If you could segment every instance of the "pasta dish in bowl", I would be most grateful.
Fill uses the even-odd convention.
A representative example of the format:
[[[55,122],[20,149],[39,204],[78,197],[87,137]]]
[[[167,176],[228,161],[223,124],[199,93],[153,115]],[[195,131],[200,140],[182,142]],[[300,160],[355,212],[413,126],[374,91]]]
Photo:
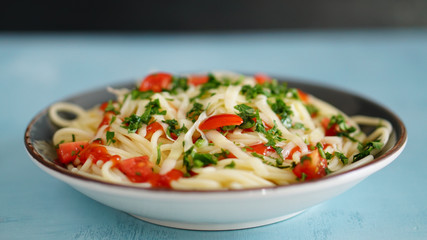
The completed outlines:
[[[359,97],[330,88],[291,81],[279,81],[266,75],[258,74],[248,76],[229,72],[217,72],[202,74],[173,75],[164,71],[148,75],[135,85],[112,87],[55,103],[35,118],[26,131],[26,146],[35,163],[51,174],[65,181],[83,193],[103,203],[130,213],[148,221],[168,226],[195,229],[235,229],[261,225],[285,219],[310,206],[337,195],[388,164],[403,150],[406,140],[406,131],[400,120],[386,109]],[[48,125],[49,131],[43,133],[43,137],[37,136],[36,124]],[[264,199],[268,204],[276,202],[280,207],[272,212],[273,206],[260,206],[255,202]],[[205,214],[200,212],[208,201],[215,206]],[[242,214],[244,207],[254,209],[251,213]],[[309,196],[310,200],[299,201],[302,196]],[[177,216],[185,212],[186,218]]]

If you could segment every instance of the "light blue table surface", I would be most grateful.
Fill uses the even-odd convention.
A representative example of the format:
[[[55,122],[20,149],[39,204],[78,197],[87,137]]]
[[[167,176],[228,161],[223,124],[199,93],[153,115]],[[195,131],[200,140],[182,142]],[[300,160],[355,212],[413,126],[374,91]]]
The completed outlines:
[[[214,34],[160,34],[94,35],[0,34],[0,99],[1,109],[0,127],[0,239],[218,239],[427,239],[427,130],[427,29],[405,29],[399,30],[341,31],[298,31]],[[32,163],[24,148],[23,139],[25,127],[36,113],[53,102],[85,90],[140,77],[153,70],[163,70],[173,72],[215,70],[220,69],[248,72],[261,72],[304,79],[349,90],[383,104],[402,118],[408,129],[409,140],[406,149],[396,161],[340,196],[309,209],[292,219],[267,226],[243,230],[210,232],[181,230],[159,226],[138,220],[125,213],[105,206],[83,195],[64,183],[46,174]]]

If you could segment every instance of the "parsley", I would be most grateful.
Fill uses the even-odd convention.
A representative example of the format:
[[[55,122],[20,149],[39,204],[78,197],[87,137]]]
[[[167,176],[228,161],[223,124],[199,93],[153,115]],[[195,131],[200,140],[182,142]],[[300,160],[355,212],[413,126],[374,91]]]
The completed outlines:
[[[219,153],[214,153],[214,156],[217,158],[228,158],[228,157],[230,153],[228,150],[221,149],[221,152]]]
[[[59,149],[59,145],[65,142],[66,141],[62,140],[57,144],[55,145],[55,149]]]
[[[159,99],[154,99],[156,100],[151,101],[146,105],[144,113],[140,116],[133,114],[129,117],[127,117],[124,119],[122,127],[129,130],[127,131],[130,133],[135,133],[138,129],[142,127],[142,124],[146,124],[148,125],[151,120],[153,115],[165,115],[167,111],[160,111],[160,106]]]
[[[374,141],[369,142],[364,145],[361,144],[360,143],[359,148],[360,153],[356,154],[353,158],[353,162],[359,161],[360,160],[369,155],[370,155],[371,151],[375,149],[382,149],[380,148],[384,145],[378,140],[374,140]]]
[[[344,165],[348,164],[348,159],[344,154],[339,152],[335,152],[334,155],[338,157]]]
[[[322,144],[319,142],[316,144],[316,146],[318,149],[318,151],[321,157],[325,159],[327,158],[324,151]]]
[[[161,143],[157,145],[157,156],[156,163],[157,165],[160,164],[161,158],[161,153],[160,148],[162,144]]]
[[[131,95],[131,99],[133,100],[140,99],[148,99],[155,94],[154,93],[152,90],[144,91],[140,91],[137,89],[133,89],[130,94]]]
[[[75,134],[72,134],[72,142],[75,142],[76,138],[75,139]]]
[[[246,100],[250,100],[255,98],[259,95],[261,94],[265,95],[269,95],[269,92],[268,92],[264,89],[262,85],[258,84],[254,86],[246,85],[244,85],[241,90],[241,93],[245,96]]]
[[[234,169],[235,167],[235,163],[233,160],[232,162],[224,166],[224,168]]]
[[[172,85],[170,92],[172,94],[177,94],[177,91],[181,89],[181,90],[185,91],[188,90],[189,86],[188,85],[188,80],[186,77],[174,76],[173,76],[171,85]]]
[[[212,89],[217,89],[220,85],[221,87],[221,82],[218,80],[216,78],[213,74],[209,73],[208,76],[208,81],[202,85],[200,89],[200,93],[196,96],[190,99],[192,100],[189,101],[194,101],[195,99],[203,97],[208,91]]]
[[[200,168],[206,166],[210,164],[216,165],[218,160],[217,159],[214,155],[207,153],[197,153],[194,148],[195,147],[191,147],[190,149],[185,152],[184,151],[183,163],[184,167],[186,167],[187,172],[190,172],[192,168]]]
[[[278,98],[277,98],[275,103],[270,103],[270,105],[272,109],[281,119],[281,121],[286,128],[290,128],[292,126],[292,122],[290,116],[294,114],[293,113],[289,106],[287,106],[283,100]]]
[[[167,136],[171,137],[171,134],[178,136],[182,133],[186,133],[188,130],[184,125],[180,128],[178,128],[178,124],[177,120],[173,119],[171,120],[165,120],[161,121],[169,125],[166,131]]]
[[[305,107],[310,115],[313,116],[317,115],[319,111],[319,109],[315,106],[312,104],[305,104]]]
[[[305,127],[304,124],[300,123],[295,123],[294,126],[293,124],[291,128],[296,129],[303,129],[304,131]]]
[[[307,177],[307,176],[304,172],[301,174],[301,178],[298,180],[302,181],[305,181]]]
[[[356,128],[352,126],[353,127],[349,127],[346,122],[344,117],[340,114],[339,114],[335,116],[332,116],[329,123],[327,127],[329,130],[334,124],[338,125],[339,129],[338,133],[337,131],[337,136],[342,136],[346,137],[352,141],[354,142],[358,141],[349,135],[357,130],[356,129]]]
[[[114,143],[116,142],[115,138],[114,140],[115,132],[112,132],[108,131],[106,133],[106,138],[107,140],[106,145],[111,145],[109,144]]]
[[[111,120],[110,121],[109,125],[110,125],[115,122],[116,119],[116,115],[113,115]]]
[[[193,105],[192,109],[186,114],[187,118],[188,118],[193,122],[195,122],[203,111],[204,111],[203,106],[202,104],[195,102]]]
[[[119,114],[120,112],[116,110],[113,104],[112,100],[109,100],[107,105],[104,111],[105,112],[113,112],[115,114]]]
[[[243,122],[240,126],[239,124],[239,128],[244,129],[250,128],[254,126],[255,124],[254,117],[255,119],[256,115],[255,109],[249,106],[244,104],[239,104],[241,105],[236,105],[234,108],[240,112],[236,114],[242,118]]]

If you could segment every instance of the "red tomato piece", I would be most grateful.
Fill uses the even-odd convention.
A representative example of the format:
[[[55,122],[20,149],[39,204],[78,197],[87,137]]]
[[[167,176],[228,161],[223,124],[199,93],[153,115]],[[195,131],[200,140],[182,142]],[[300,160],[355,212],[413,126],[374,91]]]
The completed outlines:
[[[75,160],[80,153],[89,145],[89,143],[85,141],[79,141],[77,142],[71,142],[59,144],[57,151],[58,158],[61,163],[66,164],[67,164]]]
[[[105,111],[106,107],[107,109],[108,103],[109,102],[105,102],[101,104],[99,108],[101,111]]]
[[[104,162],[106,162],[110,160],[113,156],[109,154],[107,150],[103,145],[96,143],[91,143],[79,154],[79,158],[82,163],[86,162],[87,159],[92,158],[94,162],[100,160]],[[114,157],[117,156],[116,154]]]
[[[208,82],[209,78],[207,75],[192,75],[188,77],[188,83],[192,85],[197,86],[205,83]]]
[[[101,122],[98,127],[98,129],[105,125],[109,125],[114,114],[115,113],[110,112],[106,112],[104,115],[104,116]]]
[[[183,173],[180,171],[176,169],[173,169],[167,173],[163,175],[158,174],[154,174],[152,178],[149,181],[153,187],[158,187],[169,188],[171,187],[170,183],[175,180],[177,180],[182,177],[183,177]]]
[[[161,124],[157,122],[153,122],[155,123],[152,123],[148,125],[146,130],[147,132],[145,138],[147,139],[151,139],[152,136],[156,131],[161,130],[163,131],[163,128]]]
[[[239,116],[234,114],[218,114],[220,115],[215,115],[210,117],[202,122],[199,126],[200,131],[201,130],[211,130],[226,126],[239,125],[243,123],[243,119]]]
[[[117,164],[120,171],[121,171],[128,177],[130,181],[139,183],[142,182],[146,182],[150,179],[151,179],[154,173],[152,172],[153,163],[150,162],[148,156],[139,156],[141,157],[136,157],[128,159],[126,159]]]
[[[302,102],[307,103],[309,99],[309,95],[303,91],[299,89],[297,89],[298,94]]]
[[[297,145],[296,147],[292,148],[288,155],[287,157],[286,155],[286,159],[292,159],[293,154],[297,151],[300,151],[300,149]]]
[[[337,124],[333,124],[333,125],[329,127],[330,119],[328,118],[324,118],[321,123],[321,124],[325,131],[325,136],[336,136],[339,131],[339,126]]]
[[[253,145],[247,148],[246,149],[247,152],[255,152],[261,155],[267,156],[268,155],[275,152],[275,150],[270,146],[266,146],[263,144],[255,144],[257,145]]]
[[[268,75],[260,73],[256,74],[255,73],[254,77],[256,81],[258,84],[262,84],[266,82],[271,82],[272,80]]]
[[[293,172],[298,178],[302,178],[304,172],[305,176],[305,180],[316,179],[326,176],[327,160],[323,158],[321,158],[318,150],[316,149],[311,153],[307,155],[301,157],[302,161],[296,165],[294,169],[293,168]]]
[[[160,92],[164,89],[167,89],[172,81],[173,76],[169,73],[159,72],[160,73],[156,73],[148,75],[142,82],[139,89],[141,91],[146,91],[151,90],[154,92]]]

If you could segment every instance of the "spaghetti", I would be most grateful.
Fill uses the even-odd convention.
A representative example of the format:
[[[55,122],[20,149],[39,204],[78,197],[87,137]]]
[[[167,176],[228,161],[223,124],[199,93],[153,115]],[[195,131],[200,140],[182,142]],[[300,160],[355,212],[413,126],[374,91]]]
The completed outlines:
[[[390,123],[383,119],[363,116],[346,116],[343,112],[313,96],[263,75],[248,76],[232,73],[215,73],[203,75],[172,75],[168,73],[155,73],[147,76],[134,90],[107,88],[117,98],[87,110],[73,104],[62,102],[54,104],[49,111],[50,119],[61,128],[53,135],[53,144],[57,147],[58,161],[73,172],[105,181],[147,187],[200,190],[253,188],[288,184],[320,178],[356,167],[372,160],[387,142],[392,129]],[[377,129],[367,136],[360,129],[359,124],[373,126]],[[64,119],[59,112],[66,112],[77,116],[72,120]]]

